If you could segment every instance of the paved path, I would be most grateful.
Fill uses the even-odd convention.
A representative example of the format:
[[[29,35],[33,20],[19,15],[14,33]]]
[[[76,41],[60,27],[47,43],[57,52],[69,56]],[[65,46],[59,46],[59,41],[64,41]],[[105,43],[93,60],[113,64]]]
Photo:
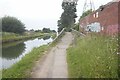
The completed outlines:
[[[48,54],[46,54],[38,61],[36,66],[33,70],[32,74],[32,78],[67,78],[68,76],[67,66],[66,55],[66,50],[72,42],[73,38],[72,34],[70,32],[66,32],[65,35],[57,45],[50,50]]]

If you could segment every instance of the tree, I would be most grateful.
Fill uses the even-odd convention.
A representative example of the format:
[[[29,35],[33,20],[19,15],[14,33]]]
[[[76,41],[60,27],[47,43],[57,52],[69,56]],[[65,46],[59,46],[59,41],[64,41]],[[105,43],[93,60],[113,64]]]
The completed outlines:
[[[50,33],[51,32],[50,28],[44,28],[43,27],[42,32],[46,33]]]
[[[51,32],[56,33],[56,31],[55,30],[51,30]]]
[[[35,32],[42,32],[42,31],[38,29],[39,30],[35,30]]]
[[[92,9],[89,10],[85,12],[84,12],[80,18],[81,19],[85,17],[94,11],[90,10]]]
[[[43,28],[42,31],[44,33],[56,33],[56,31],[54,30],[49,29],[51,28]]]
[[[23,23],[21,21],[14,17],[6,16],[2,18],[2,31],[7,32],[11,32],[19,34],[23,34],[21,33],[25,32],[25,28]]]
[[[58,28],[59,26],[58,31],[59,32],[64,28],[69,29],[73,26],[75,22],[75,18],[77,18],[77,16],[75,12],[77,11],[76,8],[77,2],[72,1],[74,2],[70,1],[72,2],[69,2],[65,1],[67,2],[63,1],[62,4],[62,8],[64,11],[61,15],[60,20],[58,20]]]
[[[34,32],[34,29],[30,29],[31,32]]]

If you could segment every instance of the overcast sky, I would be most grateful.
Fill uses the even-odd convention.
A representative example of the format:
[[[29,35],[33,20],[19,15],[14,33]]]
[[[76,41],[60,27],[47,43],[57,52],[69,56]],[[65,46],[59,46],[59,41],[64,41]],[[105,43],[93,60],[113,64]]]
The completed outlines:
[[[57,30],[57,21],[61,15],[61,14],[63,11],[61,6],[62,2],[62,0],[0,0],[0,17],[2,17],[6,15],[7,15],[11,16],[16,17],[20,20],[25,24],[26,29],[42,29],[44,27],[50,28],[56,30]],[[85,2],[85,0],[80,0],[78,1],[77,10],[77,15],[79,19],[79,16],[81,16],[83,10],[83,6]],[[111,1],[112,0],[93,0],[94,2],[95,7],[96,9],[101,5],[103,5]]]

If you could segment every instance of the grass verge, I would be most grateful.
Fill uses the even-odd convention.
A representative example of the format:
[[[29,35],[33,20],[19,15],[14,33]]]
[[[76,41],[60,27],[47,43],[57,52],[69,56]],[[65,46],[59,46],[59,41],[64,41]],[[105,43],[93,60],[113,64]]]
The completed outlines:
[[[74,42],[70,48],[68,48],[67,53],[68,69],[69,73],[69,77],[74,78],[117,78],[118,76],[118,63],[117,46],[117,40],[116,38],[108,37],[97,35],[91,35],[93,36],[88,35],[88,36],[80,38],[77,38],[76,41],[73,41],[78,44],[74,44]]]
[[[44,36],[44,33],[37,32],[33,34],[27,34],[21,35],[13,33],[3,32],[2,33],[2,39],[0,37],[0,42],[2,40],[2,43],[12,42],[22,40],[33,38],[38,37]]]
[[[35,63],[35,61],[37,61],[43,54],[48,48],[48,46],[46,45],[42,46],[41,46],[37,48],[34,48],[29,54],[25,54],[27,55],[21,59],[23,60],[21,60],[17,63],[15,64],[10,68],[6,69],[2,71],[2,77],[5,78],[25,78],[30,76],[30,72]]]

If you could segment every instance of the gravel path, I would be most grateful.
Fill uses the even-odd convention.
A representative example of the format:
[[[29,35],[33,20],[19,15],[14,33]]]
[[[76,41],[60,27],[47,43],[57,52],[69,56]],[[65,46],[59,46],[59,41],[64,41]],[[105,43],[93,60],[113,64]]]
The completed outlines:
[[[73,36],[70,32],[66,32],[65,35],[64,35],[59,43],[49,51],[49,53],[44,55],[37,63],[37,64],[34,68],[31,74],[32,74],[32,78],[68,78],[67,64],[66,55],[66,50],[72,42],[73,38]]]

